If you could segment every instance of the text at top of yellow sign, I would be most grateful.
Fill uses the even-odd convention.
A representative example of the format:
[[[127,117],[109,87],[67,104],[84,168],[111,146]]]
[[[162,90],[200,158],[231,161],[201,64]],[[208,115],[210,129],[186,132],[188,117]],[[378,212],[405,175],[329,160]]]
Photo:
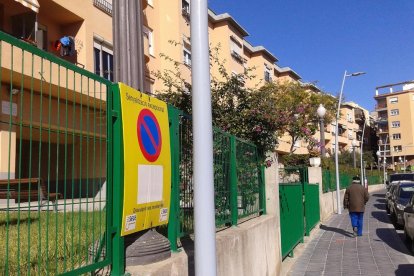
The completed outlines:
[[[119,87],[121,102],[122,126],[123,131],[124,175],[124,192],[122,226],[121,236],[123,236],[153,227],[168,223],[170,205],[171,181],[171,162],[168,111],[166,103],[142,93],[120,82]]]

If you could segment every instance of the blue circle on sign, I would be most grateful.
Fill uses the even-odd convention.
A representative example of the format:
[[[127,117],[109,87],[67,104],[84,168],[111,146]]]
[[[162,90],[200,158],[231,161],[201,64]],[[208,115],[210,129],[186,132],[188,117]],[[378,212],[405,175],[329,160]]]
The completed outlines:
[[[143,109],[140,113],[138,117],[137,124],[137,134],[140,147],[141,151],[144,156],[148,161],[153,162],[157,160],[159,156],[161,150],[162,140],[159,124],[156,118],[152,112],[147,109]]]

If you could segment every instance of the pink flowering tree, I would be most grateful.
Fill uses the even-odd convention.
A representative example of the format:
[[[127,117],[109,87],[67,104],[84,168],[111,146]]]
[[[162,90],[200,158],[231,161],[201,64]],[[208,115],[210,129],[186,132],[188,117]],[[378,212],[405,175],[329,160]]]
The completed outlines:
[[[274,109],[273,112],[277,114],[278,124],[277,136],[281,137],[287,134],[290,138],[290,152],[293,153],[296,149],[295,144],[299,141],[307,142],[309,153],[315,153],[319,152],[320,142],[313,137],[318,129],[318,118],[316,114],[316,110],[321,103],[326,107],[327,113],[325,117],[325,122],[329,123],[334,117],[337,99],[325,93],[317,92],[319,93],[311,92],[304,86],[298,83],[288,82],[290,83],[272,84],[262,88],[262,90],[269,90],[275,99]]]

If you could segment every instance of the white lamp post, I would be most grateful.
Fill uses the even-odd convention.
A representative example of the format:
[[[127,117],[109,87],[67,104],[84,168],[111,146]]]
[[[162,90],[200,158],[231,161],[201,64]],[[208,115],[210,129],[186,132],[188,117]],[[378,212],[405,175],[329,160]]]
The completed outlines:
[[[383,154],[384,152],[383,161],[383,178],[384,184],[385,186],[386,182],[385,176],[386,178],[385,169],[386,164],[385,151],[385,147],[384,145],[384,150]],[[380,161],[380,159],[381,153],[379,149],[377,152],[378,153],[376,153]]]
[[[343,213],[341,211],[340,194],[339,175],[338,154],[338,124],[340,113],[340,109],[342,98],[343,90],[346,78],[349,77],[359,76],[365,74],[365,72],[357,72],[349,74],[348,75],[346,70],[345,70],[341,87],[338,104],[336,117],[335,138],[335,158],[336,178],[336,184],[337,204],[337,213],[339,214]]]
[[[322,158],[325,157],[325,151],[326,153],[325,146],[325,138],[324,131],[325,133],[324,126],[324,117],[326,113],[326,108],[321,104],[320,104],[317,110],[317,114],[320,120],[320,138],[321,146],[320,144],[321,150],[321,156]]]

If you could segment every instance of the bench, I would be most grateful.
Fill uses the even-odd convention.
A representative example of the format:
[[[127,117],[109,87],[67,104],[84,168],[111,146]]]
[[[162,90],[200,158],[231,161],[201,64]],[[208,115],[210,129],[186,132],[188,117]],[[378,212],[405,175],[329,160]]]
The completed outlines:
[[[46,185],[43,182],[41,178],[23,178],[19,179],[0,179],[0,199],[14,199],[17,203],[33,201],[39,201],[39,206],[43,206],[43,202],[47,202],[52,201],[54,204],[58,199],[62,198],[62,193],[48,193]]]

